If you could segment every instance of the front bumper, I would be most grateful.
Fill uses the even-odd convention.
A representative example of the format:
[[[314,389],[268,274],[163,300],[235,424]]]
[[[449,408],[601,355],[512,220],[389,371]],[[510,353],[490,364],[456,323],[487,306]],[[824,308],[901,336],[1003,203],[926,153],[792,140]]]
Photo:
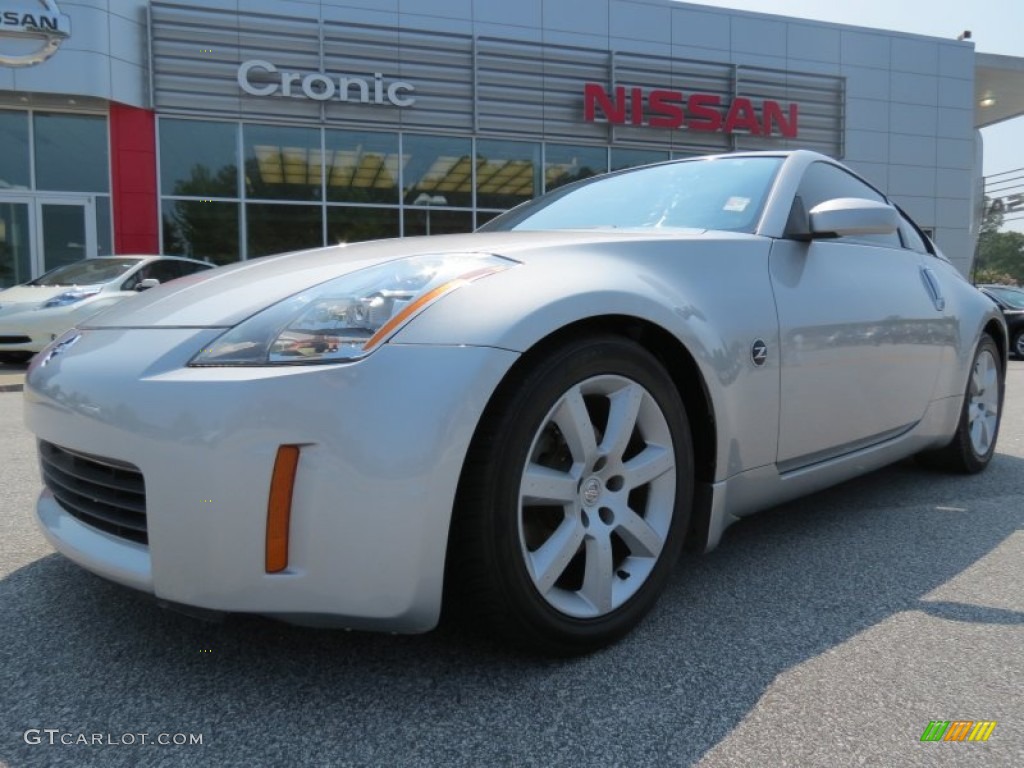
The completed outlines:
[[[32,328],[25,324],[11,325],[0,330],[0,353],[17,352],[23,352],[34,354],[39,352],[59,334],[54,334],[47,330]]]
[[[56,549],[93,572],[171,602],[208,610],[265,614],[300,622],[412,632],[430,630],[439,615],[448,529],[457,483],[469,442],[489,396],[518,355],[494,348],[386,345],[361,362],[344,365],[261,368],[186,368],[187,361],[222,331],[186,329],[85,330],[78,341],[43,365],[40,357],[30,366],[25,389],[26,423],[39,438],[63,448],[136,465],[145,479],[148,547],[99,530],[70,516],[45,489],[37,502],[37,520]],[[285,444],[302,446],[293,500],[288,569],[279,575],[264,573],[268,489],[277,448]]]
[[[76,324],[77,317],[68,311],[30,309],[21,311],[11,312],[0,316],[0,352],[21,352],[38,353],[55,338]],[[24,339],[15,342],[10,339]]]

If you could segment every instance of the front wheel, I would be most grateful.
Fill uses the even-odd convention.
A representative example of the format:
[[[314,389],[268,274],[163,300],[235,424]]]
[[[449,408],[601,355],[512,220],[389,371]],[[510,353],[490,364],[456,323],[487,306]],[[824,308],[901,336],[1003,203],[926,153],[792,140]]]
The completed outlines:
[[[473,612],[483,613],[499,633],[533,649],[556,654],[584,653],[612,642],[631,630],[653,605],[679,556],[690,513],[693,484],[692,444],[685,410],[675,385],[657,359],[635,343],[614,336],[573,342],[512,373],[502,386],[477,435],[463,476],[457,519],[459,578],[467,586]]]
[[[981,339],[976,349],[956,433],[952,441],[944,448],[920,455],[925,463],[951,471],[971,474],[979,472],[986,468],[994,454],[1002,412],[1004,379],[999,348],[991,337],[986,334]]]

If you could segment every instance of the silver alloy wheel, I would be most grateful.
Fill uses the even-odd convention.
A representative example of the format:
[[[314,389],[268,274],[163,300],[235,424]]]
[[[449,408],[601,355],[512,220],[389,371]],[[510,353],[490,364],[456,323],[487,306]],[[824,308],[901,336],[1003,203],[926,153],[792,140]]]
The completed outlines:
[[[589,619],[607,615],[628,601],[647,580],[658,560],[670,530],[675,507],[676,467],[670,428],[661,407],[644,387],[624,376],[604,375],[585,380],[565,392],[545,417],[533,439],[520,486],[518,526],[522,553],[534,586],[547,603],[566,616]]]
[[[1015,353],[1018,358],[1024,359],[1024,332],[1019,332],[1016,338],[1015,347]]]
[[[976,358],[970,381],[968,415],[969,430],[972,447],[976,455],[983,457],[990,451],[998,423],[999,393],[998,367],[994,357],[989,349],[982,349]]]

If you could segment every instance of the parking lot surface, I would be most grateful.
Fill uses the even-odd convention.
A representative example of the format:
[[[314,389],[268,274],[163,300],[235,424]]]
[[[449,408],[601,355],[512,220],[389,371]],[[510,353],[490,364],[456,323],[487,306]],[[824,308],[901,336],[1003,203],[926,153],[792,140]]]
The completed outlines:
[[[39,487],[33,440],[21,422],[21,394],[0,391],[0,766],[297,766],[698,766],[702,768],[795,766],[1023,766],[1024,758],[1024,363],[1013,362],[998,455],[985,474],[962,478],[924,470],[908,461],[749,519],[728,530],[718,551],[681,562],[664,597],[638,631],[610,649],[575,661],[526,658],[480,638],[464,623],[409,637],[301,629],[249,616],[210,624],[162,610],[144,596],[103,581],[55,554],[34,526],[32,506]],[[923,731],[934,720],[996,721],[988,742],[920,742]]]

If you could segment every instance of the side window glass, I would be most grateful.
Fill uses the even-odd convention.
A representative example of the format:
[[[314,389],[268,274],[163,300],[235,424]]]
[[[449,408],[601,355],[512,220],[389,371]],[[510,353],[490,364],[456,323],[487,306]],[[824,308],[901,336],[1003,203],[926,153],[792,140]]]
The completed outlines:
[[[796,216],[806,217],[815,206],[828,200],[848,197],[887,202],[881,194],[846,171],[829,163],[817,162],[808,167],[799,186],[791,220]],[[856,238],[841,238],[836,242],[853,242],[901,248],[902,244],[899,234],[894,232],[888,235],[863,235]],[[797,211],[801,204],[804,212]]]
[[[128,278],[124,282],[121,286],[121,291],[133,291],[136,287],[147,275],[148,267],[143,267],[143,268],[135,272]]]
[[[205,271],[208,267],[208,265],[181,261],[183,262],[175,262],[180,271],[179,276],[185,276],[201,271]]]
[[[176,262],[170,261],[161,261],[149,265],[149,270],[145,277],[158,279],[161,284],[168,282],[180,276],[179,269]]]

